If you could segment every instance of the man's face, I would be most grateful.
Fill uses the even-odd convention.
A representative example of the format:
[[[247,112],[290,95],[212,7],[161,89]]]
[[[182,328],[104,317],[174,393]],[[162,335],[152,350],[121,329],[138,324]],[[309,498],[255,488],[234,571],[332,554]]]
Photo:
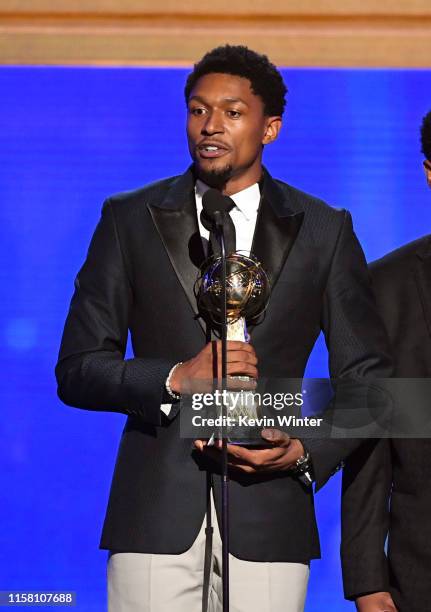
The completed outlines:
[[[235,193],[259,181],[261,174],[262,145],[270,143],[277,137],[281,124],[281,117],[265,117],[263,100],[252,92],[249,79],[227,74],[214,73],[203,76],[198,80],[190,94],[188,105],[187,132],[189,149],[198,177],[211,186],[221,189],[228,195]]]
[[[431,161],[427,160],[426,159],[423,163],[425,173],[428,185],[431,189]]]

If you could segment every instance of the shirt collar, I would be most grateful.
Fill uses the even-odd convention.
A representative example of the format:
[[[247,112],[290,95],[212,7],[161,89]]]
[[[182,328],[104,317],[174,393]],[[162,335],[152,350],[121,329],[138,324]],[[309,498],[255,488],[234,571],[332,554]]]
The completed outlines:
[[[256,216],[259,207],[260,199],[260,191],[258,182],[230,196],[235,203],[237,209],[241,211],[241,212],[248,221]],[[201,199],[206,191],[211,188],[209,186],[199,179],[197,179],[195,186],[195,194]]]

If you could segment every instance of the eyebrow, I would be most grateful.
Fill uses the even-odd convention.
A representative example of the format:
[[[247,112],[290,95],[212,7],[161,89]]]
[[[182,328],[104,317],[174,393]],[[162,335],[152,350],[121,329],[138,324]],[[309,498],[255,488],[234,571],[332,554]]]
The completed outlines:
[[[223,98],[222,102],[225,103],[239,103],[243,104],[248,107],[249,106],[243,99],[239,98]],[[198,95],[194,95],[189,98],[189,102],[193,100],[195,100],[203,103],[204,104],[208,105],[208,104],[204,98]]]

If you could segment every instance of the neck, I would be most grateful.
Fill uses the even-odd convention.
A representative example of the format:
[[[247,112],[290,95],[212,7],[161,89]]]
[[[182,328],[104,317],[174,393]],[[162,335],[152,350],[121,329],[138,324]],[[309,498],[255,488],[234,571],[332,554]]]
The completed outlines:
[[[257,159],[253,164],[253,165],[246,169],[246,171],[236,175],[235,174],[227,180],[222,190],[222,194],[230,196],[241,191],[260,181],[263,173],[261,159]]]

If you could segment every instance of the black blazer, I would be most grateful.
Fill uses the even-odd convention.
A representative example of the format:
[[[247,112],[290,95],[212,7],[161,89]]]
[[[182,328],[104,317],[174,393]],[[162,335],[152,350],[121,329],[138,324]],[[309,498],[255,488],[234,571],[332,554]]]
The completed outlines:
[[[349,599],[373,591],[390,591],[397,606],[401,612],[431,611],[431,439],[394,439],[368,443],[352,455],[344,472],[342,557],[345,594]],[[426,236],[397,250],[371,265],[373,284],[379,309],[387,329],[392,346],[396,376],[406,378],[431,377],[431,236]],[[384,552],[384,542],[388,533],[388,559]]]
[[[195,355],[206,343],[205,328],[197,313],[193,287],[203,255],[195,208],[193,175],[190,168],[186,173],[107,200],[85,262],[76,279],[75,290],[65,328],[56,371],[59,397],[67,404],[87,409],[123,412],[128,415],[118,455],[100,547],[133,552],[180,553],[190,548],[205,517],[206,464],[192,452],[191,442],[180,438],[178,417],[169,420],[160,411],[165,379],[172,365]],[[251,329],[251,338],[259,359],[261,377],[302,377],[310,352],[322,327],[329,350],[332,376],[357,376],[386,375],[388,366],[384,331],[376,315],[363,254],[352,229],[351,216],[266,175],[252,249],[272,281],[272,296],[263,323]],[[232,476],[230,491],[231,552],[242,559],[261,561],[306,561],[320,555],[312,493],[287,472],[263,476]],[[316,473],[317,487],[321,487],[355,443],[351,441],[307,440]],[[131,334],[134,359],[124,360],[128,328]],[[217,504],[220,496],[217,477],[215,493]]]

